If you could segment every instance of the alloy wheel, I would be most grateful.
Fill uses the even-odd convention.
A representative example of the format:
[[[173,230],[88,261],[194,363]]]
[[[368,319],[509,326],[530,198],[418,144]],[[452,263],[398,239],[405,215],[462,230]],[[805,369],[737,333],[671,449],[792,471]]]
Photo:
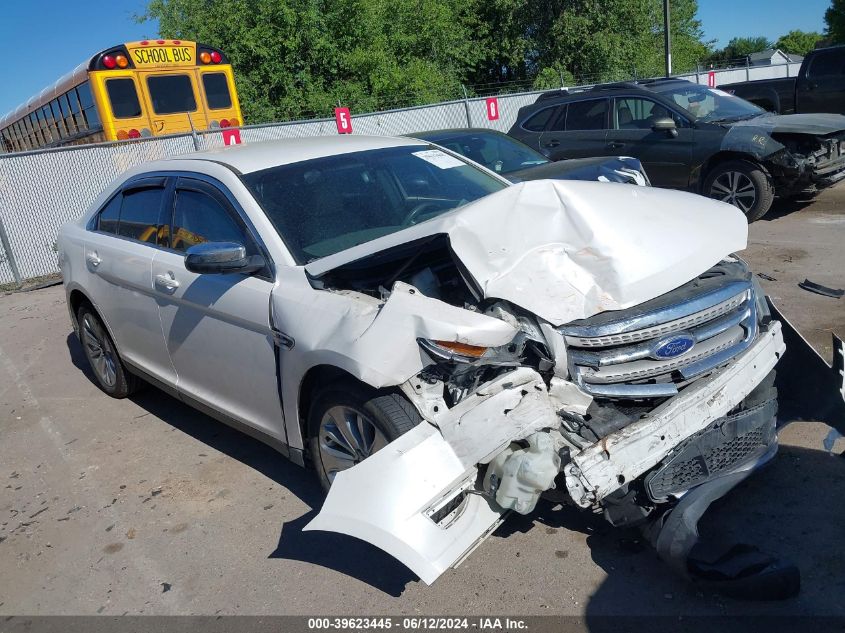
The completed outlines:
[[[389,443],[384,434],[378,429],[367,415],[352,407],[341,405],[329,408],[323,416],[320,425],[319,445],[321,464],[330,483],[338,472],[350,468]]]
[[[737,207],[747,214],[753,207],[757,199],[757,192],[753,181],[744,173],[737,171],[728,171],[721,174],[713,181],[710,191],[710,197],[729,203]]]
[[[82,336],[85,349],[91,365],[101,382],[108,387],[113,387],[116,382],[116,354],[107,336],[99,322],[90,314],[85,314],[82,323]]]

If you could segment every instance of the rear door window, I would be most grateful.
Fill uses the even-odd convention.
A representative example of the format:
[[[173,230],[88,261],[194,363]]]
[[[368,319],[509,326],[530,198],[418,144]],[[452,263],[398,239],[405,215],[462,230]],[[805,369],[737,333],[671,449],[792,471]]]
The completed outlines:
[[[150,244],[156,244],[161,221],[161,216],[165,190],[161,187],[150,187],[148,188],[130,190],[124,194],[120,214],[118,235]]]
[[[550,107],[539,111],[527,119],[522,126],[525,130],[537,132],[542,132],[545,128],[549,120],[556,109],[555,107]]]
[[[96,227],[98,231],[114,234],[117,234],[119,221],[120,211],[122,199],[122,194],[116,194],[103,208],[99,213]]]
[[[196,111],[197,107],[191,80],[188,75],[181,74],[179,75],[170,75],[152,76],[147,79],[147,84],[154,112],[159,115],[163,115],[190,112]]]
[[[130,78],[115,78],[106,81],[106,88],[113,113],[115,118],[134,118],[141,115],[141,107],[135,85],[134,80]]]
[[[225,73],[203,73],[202,80],[207,102],[210,109],[221,109],[230,108],[232,104],[231,96],[229,90],[227,79]]]
[[[568,104],[565,127],[567,131],[590,130],[599,130],[606,129],[607,125],[607,116],[608,104],[606,99],[599,99],[576,102],[572,102]]]

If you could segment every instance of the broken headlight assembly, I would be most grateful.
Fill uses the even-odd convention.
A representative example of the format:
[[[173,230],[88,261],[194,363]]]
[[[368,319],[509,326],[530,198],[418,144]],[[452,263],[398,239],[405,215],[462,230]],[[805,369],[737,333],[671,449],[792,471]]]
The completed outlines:
[[[418,342],[421,349],[428,355],[432,362],[419,376],[431,385],[441,381],[444,386],[444,398],[448,406],[453,406],[459,402],[467,395],[475,391],[478,386],[495,378],[505,372],[510,371],[524,364],[525,338],[520,334],[509,344],[498,347],[483,347],[461,342],[425,339],[419,337]]]

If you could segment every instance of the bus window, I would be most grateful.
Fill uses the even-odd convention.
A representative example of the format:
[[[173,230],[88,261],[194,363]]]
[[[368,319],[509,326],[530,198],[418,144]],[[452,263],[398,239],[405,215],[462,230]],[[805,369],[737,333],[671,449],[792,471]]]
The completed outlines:
[[[30,136],[33,148],[37,148],[44,144],[43,138],[40,133],[37,117],[34,112],[29,115],[28,119],[31,131]]]
[[[73,119],[67,94],[64,94],[59,97],[60,110],[61,109],[63,120],[69,136],[75,135],[77,131],[75,123]]]
[[[71,89],[66,94],[70,104],[70,108],[77,128],[79,131],[83,131],[87,128],[80,107],[76,89]]]
[[[106,80],[106,87],[113,113],[115,118],[133,118],[141,115],[141,108],[134,82],[131,78],[117,78]]]
[[[223,109],[232,107],[232,102],[225,73],[204,73],[202,76],[203,84],[209,109]]]
[[[53,119],[51,110],[49,105],[44,105],[41,109],[44,119],[52,141],[54,142],[59,139],[58,135],[56,131],[55,122]]]
[[[191,81],[187,74],[153,76],[146,79],[153,107],[155,113],[161,115],[196,111],[197,107]]]
[[[99,128],[101,124],[93,99],[89,83],[85,82],[77,87],[77,91],[81,107],[85,117],[85,120],[89,129]]]
[[[53,99],[50,104],[53,114],[54,119],[56,123],[58,135],[61,139],[67,136],[67,131],[65,127],[58,101],[57,99]]]

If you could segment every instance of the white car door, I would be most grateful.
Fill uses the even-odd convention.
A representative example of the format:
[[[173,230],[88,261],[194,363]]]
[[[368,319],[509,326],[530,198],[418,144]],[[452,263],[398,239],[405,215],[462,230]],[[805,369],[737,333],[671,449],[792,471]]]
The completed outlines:
[[[190,246],[205,242],[236,242],[244,245],[248,254],[263,253],[256,235],[248,228],[231,195],[225,194],[222,185],[215,185],[201,178],[179,177],[176,183],[172,205],[172,215],[163,231],[169,238],[169,246],[158,251],[152,263],[152,274],[165,341],[178,377],[177,388],[182,395],[282,441],[286,439],[278,387],[276,346],[270,324],[270,298],[274,284],[269,269],[253,274],[200,274],[188,271],[184,265],[185,253]]]
[[[85,265],[89,275],[87,286],[92,300],[106,323],[124,360],[174,388],[177,380],[163,339],[151,273],[152,260],[156,253],[157,239],[167,195],[168,179],[161,177],[149,177],[131,181],[112,197],[93,219],[86,237],[84,249]]]

